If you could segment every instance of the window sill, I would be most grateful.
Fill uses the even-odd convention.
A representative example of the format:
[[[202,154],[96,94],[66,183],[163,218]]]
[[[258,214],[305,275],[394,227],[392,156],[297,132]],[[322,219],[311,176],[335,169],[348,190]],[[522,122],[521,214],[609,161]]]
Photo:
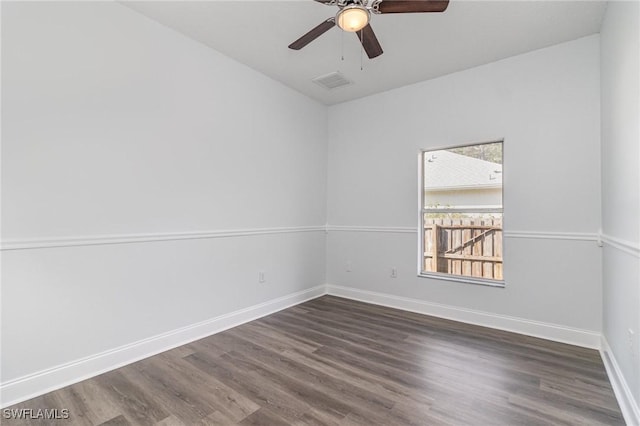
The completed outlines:
[[[418,274],[418,277],[435,279],[447,281],[451,281],[469,284],[488,286],[490,287],[505,288],[505,280],[497,280],[478,278],[463,276],[429,272],[422,272]]]

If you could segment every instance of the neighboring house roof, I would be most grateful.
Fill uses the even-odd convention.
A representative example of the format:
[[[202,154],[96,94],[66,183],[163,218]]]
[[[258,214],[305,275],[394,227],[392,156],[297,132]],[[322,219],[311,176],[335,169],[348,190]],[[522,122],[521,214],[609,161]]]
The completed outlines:
[[[478,159],[444,150],[428,152],[425,156],[424,170],[425,174],[425,189],[432,190],[457,190],[477,188],[494,188],[502,186],[502,165],[500,164]]]

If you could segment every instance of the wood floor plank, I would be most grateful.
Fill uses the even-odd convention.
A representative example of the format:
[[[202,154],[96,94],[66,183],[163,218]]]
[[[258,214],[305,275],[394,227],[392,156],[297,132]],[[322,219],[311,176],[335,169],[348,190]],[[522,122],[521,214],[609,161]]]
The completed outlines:
[[[289,426],[293,423],[281,417],[273,411],[268,408],[261,408],[243,420],[239,425],[246,426],[263,426],[267,425],[272,426]]]
[[[62,397],[62,405],[70,410],[71,419],[75,422],[75,418],[86,418],[88,424],[100,424],[121,415],[121,410],[106,394],[97,384],[95,380],[87,380],[62,389],[55,393],[60,393]]]
[[[280,332],[276,332],[271,328],[266,327],[258,322],[245,324],[241,327],[237,327],[235,330],[241,331],[253,339],[261,341],[261,344],[276,352],[281,353],[293,347],[308,352],[312,352],[322,346],[302,339],[293,337]]]
[[[39,419],[3,419],[3,425],[155,425],[159,426],[252,425],[427,425],[431,426],[490,425],[624,425],[622,417],[598,351],[331,296],[324,296],[268,316],[16,405],[9,409],[69,409],[70,418],[64,423]]]
[[[185,358],[190,362],[205,373],[214,377],[230,387],[241,393],[262,407],[266,407],[288,420],[292,421],[297,419],[310,409],[310,405],[280,386],[267,383],[254,371],[238,366],[227,353],[217,357],[211,357],[203,353],[196,353]]]
[[[228,418],[219,412],[214,412],[205,418],[193,424],[193,426],[224,426],[230,424]],[[185,425],[188,426],[190,425]]]
[[[364,387],[360,387],[348,381],[328,375],[308,365],[302,364],[285,356],[273,353],[260,346],[260,342],[254,342],[242,338],[242,331],[229,330],[231,334],[236,336],[237,341],[243,342],[242,346],[237,347],[240,351],[235,358],[242,357],[245,361],[250,363],[257,368],[261,368],[272,375],[274,381],[285,377],[291,382],[298,382],[318,389],[335,397],[332,403],[335,408],[327,407],[330,410],[337,408],[347,399],[356,398],[362,402],[387,408],[391,408],[395,402],[391,399],[386,398]],[[339,416],[348,414],[348,409],[338,411]]]
[[[137,366],[128,366],[121,370],[130,381],[134,382],[146,393],[153,396],[154,400],[168,412],[173,414],[174,417],[190,424],[194,423],[206,417],[215,411],[210,405],[204,403],[188,388],[185,390],[184,382],[174,383],[173,378],[165,376],[151,369],[142,369]],[[161,421],[172,421],[168,418]]]
[[[124,375],[122,370],[116,370],[99,376],[94,379],[98,385],[105,391],[106,397],[110,398],[122,408],[123,413],[128,419],[136,424],[143,425],[151,425],[169,416],[169,413],[137,385],[127,379]]]
[[[394,401],[407,401],[421,406],[428,407],[432,405],[435,399],[429,397],[425,392],[416,392],[415,390],[402,385],[394,380],[387,380],[383,377],[377,375],[371,374],[364,370],[356,368],[343,362],[336,362],[316,354],[311,354],[291,349],[283,354],[284,355],[303,364],[336,378],[341,378],[351,382],[358,386],[367,388]]]
[[[527,410],[532,411],[549,418],[551,424],[575,424],[600,426],[615,424],[620,421],[617,417],[596,409],[584,404],[576,404],[574,400],[569,400],[555,395],[552,397],[542,394],[533,395],[529,394],[519,393],[509,397],[509,404],[521,407]]]
[[[188,379],[188,383],[198,392],[200,393],[205,403],[209,404],[215,409],[215,413],[219,413],[217,417],[224,416],[237,422],[261,407],[241,392],[239,392],[210,376],[202,375],[200,371],[187,361],[183,359],[177,362],[171,363],[161,357],[159,358],[159,366],[166,366],[165,371],[169,369],[174,371],[175,376],[175,380],[181,380]]]
[[[179,419],[179,418],[174,415],[172,415],[156,423],[155,426],[188,426],[195,423],[185,423]]]
[[[132,424],[122,415],[120,415],[102,423],[99,424],[102,426],[129,426]]]

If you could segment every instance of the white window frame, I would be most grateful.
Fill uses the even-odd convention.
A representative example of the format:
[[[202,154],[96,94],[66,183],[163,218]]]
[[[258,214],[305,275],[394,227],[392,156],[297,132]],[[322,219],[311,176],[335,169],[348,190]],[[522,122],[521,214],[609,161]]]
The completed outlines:
[[[501,288],[505,288],[505,283],[504,274],[502,280],[456,275],[441,272],[423,271],[424,262],[425,244],[424,219],[425,213],[442,213],[445,209],[424,208],[424,189],[425,185],[424,178],[424,161],[425,153],[441,150],[446,150],[495,143],[502,143],[502,156],[504,160],[504,139],[500,139],[484,142],[477,142],[458,145],[450,145],[442,147],[436,147],[425,149],[420,149],[418,157],[418,180],[419,184],[418,193],[418,214],[419,218],[418,229],[418,277],[480,285]],[[446,212],[457,213],[502,213],[503,233],[504,231],[504,173],[503,175],[501,196],[502,200],[502,207],[468,208],[446,209]],[[504,262],[504,234],[503,236],[503,266]]]

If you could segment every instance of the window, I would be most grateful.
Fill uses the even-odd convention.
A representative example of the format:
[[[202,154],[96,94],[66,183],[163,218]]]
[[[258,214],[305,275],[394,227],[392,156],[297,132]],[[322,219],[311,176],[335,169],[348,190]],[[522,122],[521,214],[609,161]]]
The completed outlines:
[[[421,169],[420,254],[420,275],[491,285],[503,286],[503,247],[502,243],[503,199],[502,173],[503,169],[502,141],[441,149],[422,152],[420,158]]]

